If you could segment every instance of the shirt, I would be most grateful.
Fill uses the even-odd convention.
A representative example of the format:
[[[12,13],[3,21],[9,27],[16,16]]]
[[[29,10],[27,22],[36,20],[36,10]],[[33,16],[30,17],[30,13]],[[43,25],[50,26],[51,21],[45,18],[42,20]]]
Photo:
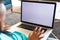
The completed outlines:
[[[2,33],[0,35],[0,40],[28,40],[28,37],[27,37],[23,34],[19,32],[15,31],[15,33],[14,31],[10,37],[9,35]]]

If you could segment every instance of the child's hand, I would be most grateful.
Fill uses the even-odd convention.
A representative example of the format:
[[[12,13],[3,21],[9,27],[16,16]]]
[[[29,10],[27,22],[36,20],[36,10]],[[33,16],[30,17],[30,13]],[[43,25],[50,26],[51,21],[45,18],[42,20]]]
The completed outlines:
[[[42,32],[40,27],[38,30],[38,27],[36,27],[33,32],[29,34],[29,40],[39,40],[42,38],[41,34],[45,31],[43,30]]]
[[[8,30],[10,28],[9,25],[4,25],[3,30]]]

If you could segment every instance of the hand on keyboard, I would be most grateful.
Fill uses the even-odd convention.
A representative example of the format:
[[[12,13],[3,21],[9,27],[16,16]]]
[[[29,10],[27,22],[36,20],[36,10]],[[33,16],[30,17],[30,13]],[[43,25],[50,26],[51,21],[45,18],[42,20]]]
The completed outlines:
[[[44,33],[44,30],[41,31],[42,28],[40,26],[39,30],[37,26],[33,31],[33,32],[29,34],[29,40],[39,40],[44,36],[40,36]]]

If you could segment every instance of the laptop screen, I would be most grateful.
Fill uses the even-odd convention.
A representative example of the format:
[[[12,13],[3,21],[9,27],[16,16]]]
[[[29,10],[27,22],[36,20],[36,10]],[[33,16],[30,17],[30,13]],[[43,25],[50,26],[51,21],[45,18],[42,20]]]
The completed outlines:
[[[21,21],[27,23],[33,24],[46,27],[53,28],[54,19],[56,6],[56,3],[48,2],[38,2],[26,1],[22,1],[22,10]]]

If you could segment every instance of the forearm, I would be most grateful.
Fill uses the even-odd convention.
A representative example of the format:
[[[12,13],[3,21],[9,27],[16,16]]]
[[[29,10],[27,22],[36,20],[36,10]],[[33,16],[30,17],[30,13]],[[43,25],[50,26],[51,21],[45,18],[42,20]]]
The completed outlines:
[[[3,29],[4,23],[2,22],[0,22],[0,31],[4,30]]]
[[[0,33],[2,29],[1,21],[0,24]]]

